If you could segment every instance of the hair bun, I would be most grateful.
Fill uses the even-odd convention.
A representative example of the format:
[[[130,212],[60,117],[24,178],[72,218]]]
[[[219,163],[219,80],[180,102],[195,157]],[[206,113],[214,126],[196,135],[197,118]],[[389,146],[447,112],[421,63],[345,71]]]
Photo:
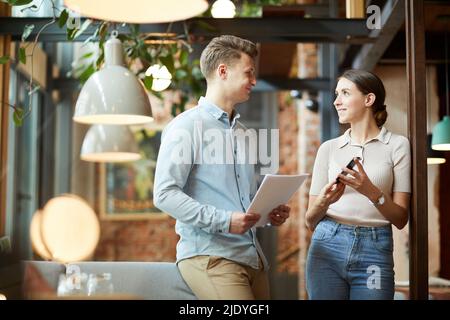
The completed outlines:
[[[377,125],[379,127],[383,126],[387,119],[388,115],[387,111],[386,110],[386,105],[382,105],[382,106],[378,108],[378,109],[374,114]]]

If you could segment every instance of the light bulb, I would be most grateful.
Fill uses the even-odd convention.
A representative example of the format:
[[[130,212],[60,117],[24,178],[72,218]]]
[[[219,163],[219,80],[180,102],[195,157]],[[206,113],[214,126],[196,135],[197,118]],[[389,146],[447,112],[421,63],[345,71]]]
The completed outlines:
[[[145,73],[146,76],[153,76],[152,90],[157,91],[162,91],[169,87],[171,83],[172,76],[168,70],[166,66],[162,65],[157,64],[150,66]]]
[[[214,18],[232,18],[235,16],[236,12],[236,8],[232,1],[228,0],[217,0],[213,5],[212,4],[211,13]]]

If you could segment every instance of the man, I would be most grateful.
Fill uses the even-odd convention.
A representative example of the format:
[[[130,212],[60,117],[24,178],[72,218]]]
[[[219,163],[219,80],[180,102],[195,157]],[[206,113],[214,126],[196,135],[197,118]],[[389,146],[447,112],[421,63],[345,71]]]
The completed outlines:
[[[165,128],[157,161],[154,192],[155,205],[177,219],[176,230],[180,237],[177,247],[177,263],[182,276],[191,289],[199,299],[269,299],[267,271],[267,262],[256,238],[256,229],[252,228],[260,218],[259,213],[245,213],[257,189],[255,170],[254,164],[237,162],[251,152],[234,141],[236,131],[245,132],[245,127],[237,120],[239,116],[234,109],[237,104],[248,100],[252,87],[256,84],[255,73],[255,59],[257,55],[257,49],[254,43],[234,36],[225,35],[213,39],[202,53],[200,61],[201,70],[207,80],[207,91],[205,97],[201,97],[197,106],[179,115]],[[271,225],[280,226],[289,217],[289,206],[279,206],[269,214]]]

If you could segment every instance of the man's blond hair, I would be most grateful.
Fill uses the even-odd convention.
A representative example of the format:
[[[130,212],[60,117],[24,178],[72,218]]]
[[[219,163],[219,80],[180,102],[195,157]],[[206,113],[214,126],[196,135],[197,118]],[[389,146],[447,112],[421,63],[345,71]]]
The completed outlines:
[[[211,40],[211,41],[203,51],[200,60],[200,67],[202,72],[206,79],[210,78],[214,71],[215,71],[221,62],[230,65],[241,58],[241,53],[244,53],[248,55],[253,59],[255,59],[258,53],[256,45],[251,41],[230,35],[222,35]]]

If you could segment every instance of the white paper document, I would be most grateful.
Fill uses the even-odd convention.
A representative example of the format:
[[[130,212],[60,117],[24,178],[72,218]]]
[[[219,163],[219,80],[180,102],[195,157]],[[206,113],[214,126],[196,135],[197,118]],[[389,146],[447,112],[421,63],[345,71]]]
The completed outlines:
[[[293,175],[275,175],[268,174],[264,178],[262,183],[252,201],[246,212],[260,213],[261,217],[255,225],[257,227],[264,226],[270,221],[268,215],[273,209],[283,204],[287,204],[289,200],[302,184],[310,175],[309,174]]]

